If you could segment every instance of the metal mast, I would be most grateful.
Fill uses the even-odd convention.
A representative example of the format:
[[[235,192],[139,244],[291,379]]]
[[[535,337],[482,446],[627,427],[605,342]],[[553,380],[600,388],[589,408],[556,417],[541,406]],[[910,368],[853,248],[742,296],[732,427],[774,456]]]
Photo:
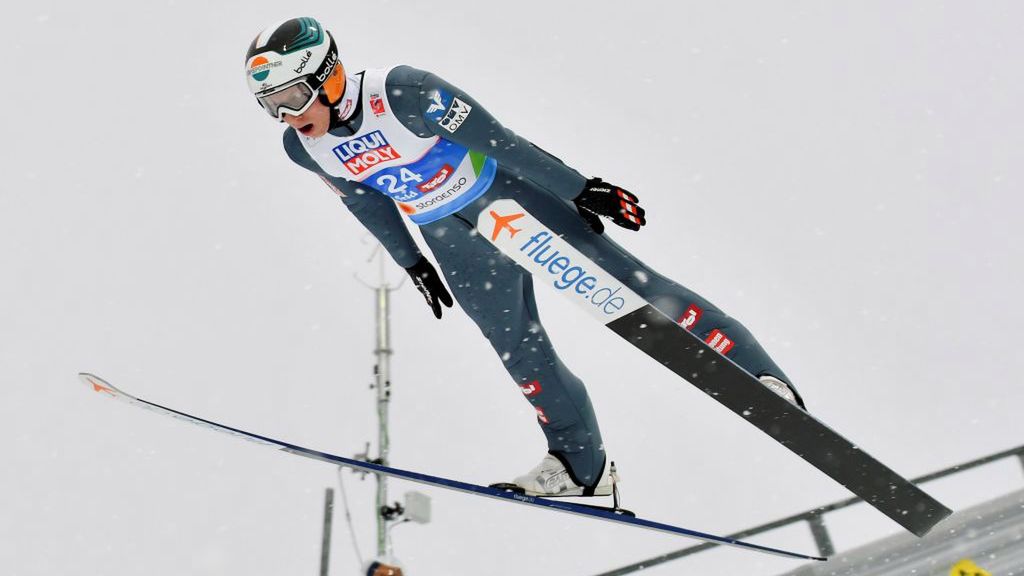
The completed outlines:
[[[376,458],[370,458],[369,441],[364,452],[355,456],[359,459],[387,466],[389,462],[390,439],[389,434],[389,408],[391,391],[390,370],[390,360],[393,352],[390,341],[390,293],[404,285],[405,277],[394,288],[389,284],[385,272],[384,248],[378,244],[368,260],[378,257],[379,273],[378,283],[375,287],[363,281],[358,280],[375,292],[376,341],[374,351],[376,362],[374,366],[374,381],[371,387],[376,389],[378,421],[378,453]],[[377,528],[377,557],[386,557],[389,553],[389,530],[399,523],[412,522],[423,524],[429,523],[431,515],[430,497],[417,492],[406,492],[404,505],[398,502],[388,505],[387,477],[379,474],[374,474],[377,484],[375,503],[375,512]],[[356,471],[364,477],[366,473]]]
[[[376,346],[374,352],[376,356],[375,372],[375,386],[377,394],[378,430],[378,455],[375,461],[383,465],[388,465],[389,441],[388,418],[390,395],[390,358],[392,351],[390,345],[389,312],[389,303],[391,288],[386,279],[383,251],[378,247],[377,254],[379,265],[379,284],[374,288],[376,296]],[[387,522],[390,516],[387,503],[387,477],[377,474],[376,479],[377,552],[380,557],[387,553]]]
[[[328,576],[333,513],[333,498],[334,492],[332,488],[327,488],[325,492],[324,519],[322,534],[321,549],[320,576]]]

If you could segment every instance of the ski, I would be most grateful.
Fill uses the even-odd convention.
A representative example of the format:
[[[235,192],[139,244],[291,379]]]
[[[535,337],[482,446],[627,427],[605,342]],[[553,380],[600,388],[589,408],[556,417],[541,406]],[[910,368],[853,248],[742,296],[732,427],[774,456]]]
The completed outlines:
[[[132,405],[199,426],[274,448],[287,453],[375,474],[387,476],[436,487],[595,519],[687,537],[708,542],[797,559],[825,561],[825,558],[797,553],[697,531],[619,513],[613,509],[529,496],[519,493],[401,469],[326,453],[238,429],[198,417],[139,398],[125,392],[99,377],[88,373],[80,373],[78,378],[92,390]]]
[[[910,482],[814,417],[783,399],[713,347],[661,312],[576,249],[510,198],[491,202],[478,216],[477,229],[500,250],[533,275],[536,281],[552,286],[618,335],[758,428],[917,536],[922,536],[952,511]],[[534,255],[544,253],[548,256],[541,265]]]

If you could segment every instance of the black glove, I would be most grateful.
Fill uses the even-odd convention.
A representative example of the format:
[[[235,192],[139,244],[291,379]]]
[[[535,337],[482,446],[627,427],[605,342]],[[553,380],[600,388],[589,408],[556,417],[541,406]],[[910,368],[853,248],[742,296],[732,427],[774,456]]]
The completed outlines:
[[[644,209],[638,206],[639,199],[629,192],[617,186],[604,182],[599,178],[593,178],[588,180],[582,192],[573,200],[580,214],[598,234],[603,233],[604,227],[600,216],[611,218],[616,225],[635,231],[646,224]]]
[[[436,318],[440,319],[442,315],[441,303],[448,307],[452,307],[453,303],[452,297],[441,280],[436,270],[426,257],[422,256],[412,267],[406,268],[416,287],[423,295],[427,303],[431,307]]]

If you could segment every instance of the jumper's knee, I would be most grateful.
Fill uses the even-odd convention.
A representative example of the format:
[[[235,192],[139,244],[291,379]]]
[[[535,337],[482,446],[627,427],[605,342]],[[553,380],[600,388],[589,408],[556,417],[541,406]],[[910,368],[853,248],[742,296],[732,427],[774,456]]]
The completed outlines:
[[[530,321],[514,326],[496,327],[483,333],[506,367],[511,371],[526,361],[531,357],[539,354],[543,356],[545,352],[540,348],[547,345],[546,334],[541,325],[535,322]]]

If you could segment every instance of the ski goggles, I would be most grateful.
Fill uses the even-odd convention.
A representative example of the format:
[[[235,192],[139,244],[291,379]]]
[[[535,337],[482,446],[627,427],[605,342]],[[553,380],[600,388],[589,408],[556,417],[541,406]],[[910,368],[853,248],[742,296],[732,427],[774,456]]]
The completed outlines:
[[[295,116],[303,114],[317,99],[318,91],[314,90],[303,79],[295,83],[268,94],[256,97],[261,105],[269,115],[283,122],[285,113]]]

